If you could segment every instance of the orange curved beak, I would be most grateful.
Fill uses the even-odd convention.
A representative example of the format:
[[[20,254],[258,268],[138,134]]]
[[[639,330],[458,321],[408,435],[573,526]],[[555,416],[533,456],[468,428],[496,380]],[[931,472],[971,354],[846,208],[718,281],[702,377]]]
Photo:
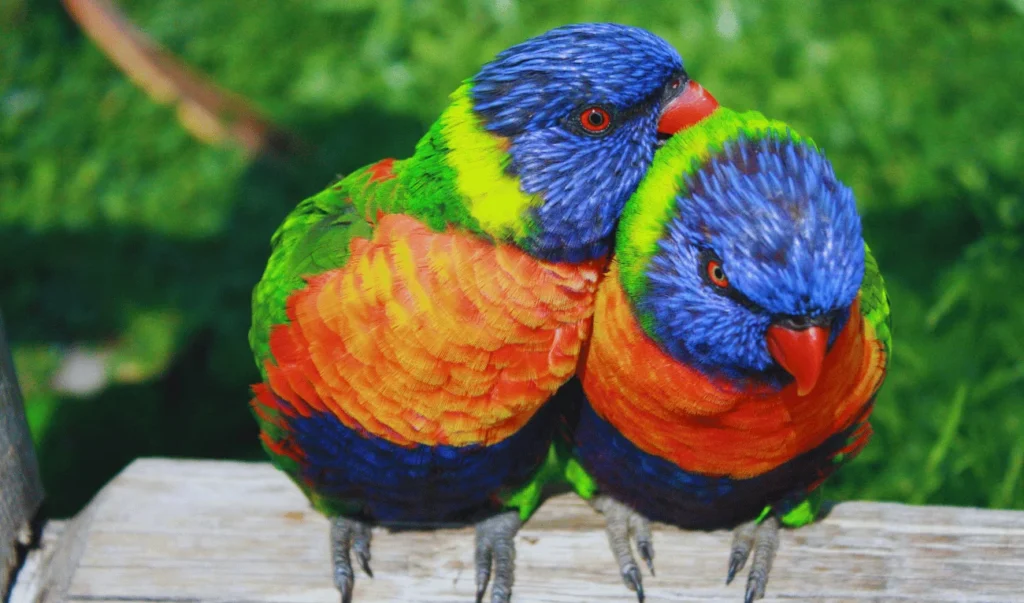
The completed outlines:
[[[683,129],[694,125],[715,111],[719,105],[715,98],[694,80],[689,80],[683,92],[669,103],[662,111],[658,127],[658,134],[671,135]]]
[[[776,325],[772,325],[767,332],[767,346],[772,357],[788,372],[794,377],[797,385],[797,394],[802,397],[813,390],[820,375],[825,356],[830,331],[827,327],[815,326],[804,329],[796,330]]]

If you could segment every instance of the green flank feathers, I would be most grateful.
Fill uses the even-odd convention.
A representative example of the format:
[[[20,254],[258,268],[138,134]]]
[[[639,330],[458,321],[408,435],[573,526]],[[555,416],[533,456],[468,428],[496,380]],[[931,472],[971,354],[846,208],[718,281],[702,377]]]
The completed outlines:
[[[301,202],[288,216],[271,239],[272,252],[262,277],[254,290],[252,304],[253,321],[249,334],[249,341],[262,377],[266,378],[264,362],[269,359],[269,337],[272,325],[286,323],[286,300],[293,291],[304,286],[304,276],[313,275],[344,264],[349,254],[349,240],[355,236],[370,236],[371,227],[358,216],[345,191],[347,179]]]
[[[861,313],[867,322],[875,329],[875,333],[879,340],[883,344],[886,356],[891,363],[891,327],[890,304],[889,299],[879,267],[867,244],[865,242],[865,272],[860,291]]]

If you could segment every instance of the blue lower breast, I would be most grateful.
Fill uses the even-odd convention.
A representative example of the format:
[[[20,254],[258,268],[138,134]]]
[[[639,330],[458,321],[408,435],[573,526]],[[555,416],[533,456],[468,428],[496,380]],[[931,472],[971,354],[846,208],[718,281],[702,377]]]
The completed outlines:
[[[525,484],[545,458],[552,440],[556,422],[554,406],[548,403],[518,432],[494,445],[403,447],[374,436],[349,429],[330,414],[320,413],[290,420],[292,438],[306,459],[300,476],[319,496],[361,505],[363,518],[384,523],[464,522],[477,513],[491,511],[500,506],[494,497],[501,489]]]
[[[669,461],[642,451],[610,424],[596,414],[588,402],[584,402],[575,433],[575,454],[602,491],[627,504],[650,519],[672,524],[689,529],[711,529],[728,528],[757,517],[767,504],[786,506],[799,502],[815,482],[831,473],[834,468],[832,458],[845,444],[852,429],[831,437],[818,447],[768,472],[755,477],[744,479],[702,475],[686,471]]]

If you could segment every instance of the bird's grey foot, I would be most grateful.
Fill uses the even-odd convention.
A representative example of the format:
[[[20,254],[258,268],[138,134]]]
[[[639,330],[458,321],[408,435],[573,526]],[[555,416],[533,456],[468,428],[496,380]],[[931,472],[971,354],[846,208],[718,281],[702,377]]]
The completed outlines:
[[[370,557],[371,527],[367,524],[353,519],[338,516],[331,519],[331,547],[334,570],[334,582],[341,595],[341,603],[351,603],[353,594],[354,582],[354,573],[351,561],[351,552],[354,552],[359,563],[365,573],[372,578],[373,576],[369,563]]]
[[[640,570],[631,550],[631,538],[635,543],[637,551],[653,577],[654,573],[653,561],[654,553],[649,523],[647,519],[626,505],[606,495],[597,495],[590,502],[592,506],[606,517],[606,529],[612,551],[620,568],[620,574],[627,588],[635,592],[640,603],[645,599]]]
[[[726,583],[731,583],[735,576],[744,566],[752,550],[753,559],[748,576],[744,602],[749,603],[764,597],[767,581],[779,543],[779,519],[771,514],[759,523],[754,521],[742,525],[735,529]]]
[[[514,537],[522,525],[517,511],[509,511],[486,519],[476,524],[476,546],[475,555],[476,577],[476,603],[482,603],[493,569],[494,579],[491,591],[491,603],[509,603],[514,577],[515,553]]]

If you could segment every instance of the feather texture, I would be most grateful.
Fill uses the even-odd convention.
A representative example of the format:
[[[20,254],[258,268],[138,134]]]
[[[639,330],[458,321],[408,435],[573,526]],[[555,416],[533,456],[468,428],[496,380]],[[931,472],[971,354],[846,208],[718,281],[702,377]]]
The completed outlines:
[[[269,345],[275,362],[266,364],[269,386],[296,413],[328,412],[341,422],[397,444],[488,445],[499,442],[522,427],[550,395],[574,373],[578,353],[589,326],[599,269],[599,264],[564,265],[541,263],[510,245],[494,245],[455,233],[435,233],[408,215],[386,215],[378,222],[372,239],[353,239],[347,265],[317,276],[288,300],[288,322],[274,327]]]
[[[448,520],[486,508],[517,508],[525,518],[539,504],[539,485],[556,425],[545,403],[574,373],[589,330],[598,280],[605,266],[619,212],[651,163],[661,109],[681,94],[682,60],[667,43],[640,29],[609,24],[581,24],[560,28],[507,50],[451,94],[451,103],[418,143],[412,158],[388,159],[362,169],[299,204],[274,235],[270,260],[254,295],[250,344],[263,377],[252,404],[267,451],[323,512],[390,522]],[[606,107],[614,124],[604,136],[585,131],[579,117],[591,105]]]
[[[619,283],[617,268],[613,266],[608,278],[601,283],[595,314],[595,325],[581,379],[595,413],[612,424],[641,450],[699,474],[746,479],[767,472],[819,446],[834,433],[846,431],[859,419],[884,377],[885,352],[872,324],[863,320],[849,321],[828,354],[819,385],[807,396],[797,396],[794,383],[780,390],[767,386],[710,378],[671,357],[643,332]],[[851,311],[860,317],[860,306],[856,303]]]
[[[599,287],[592,338],[580,370],[585,399],[574,437],[574,454],[596,487],[653,519],[696,528],[724,527],[757,517],[768,506],[790,523],[785,514],[798,507],[822,481],[865,446],[871,434],[868,418],[887,369],[890,351],[889,305],[878,266],[862,239],[852,193],[836,179],[830,165],[808,139],[756,113],[741,114],[721,109],[713,117],[668,141],[625,209],[609,274]],[[813,389],[803,393],[767,349],[767,330],[775,324],[809,324],[828,329],[828,347]],[[577,488],[588,497],[593,487]]]

